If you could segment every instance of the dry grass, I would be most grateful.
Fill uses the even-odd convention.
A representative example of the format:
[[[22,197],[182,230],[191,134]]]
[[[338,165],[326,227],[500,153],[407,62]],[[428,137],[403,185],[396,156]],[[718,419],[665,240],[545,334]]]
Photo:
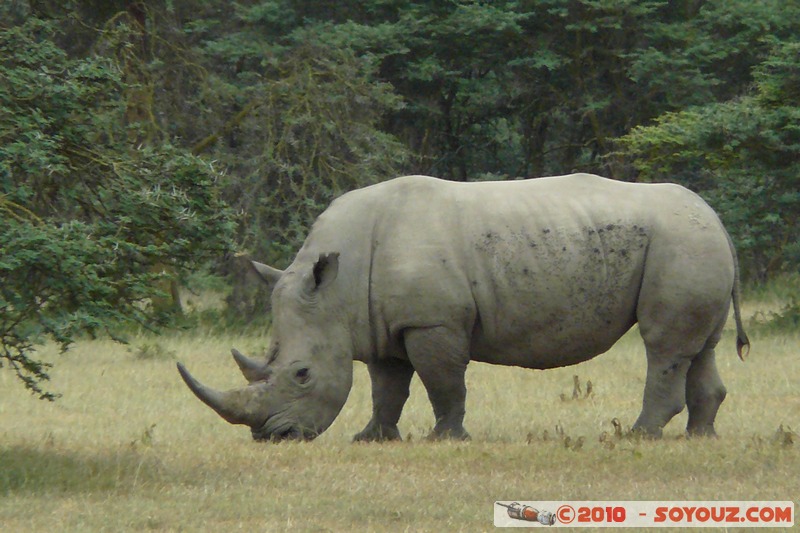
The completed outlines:
[[[416,377],[401,425],[405,443],[350,445],[350,439],[370,418],[369,382],[364,365],[356,364],[354,388],[342,413],[329,431],[312,443],[253,443],[246,428],[229,426],[189,394],[174,368],[174,360],[183,360],[200,379],[219,388],[238,386],[241,379],[228,355],[231,345],[254,354],[264,349],[268,339],[208,337],[196,333],[158,338],[137,338],[130,349],[107,341],[82,342],[64,356],[47,353],[57,364],[52,385],[65,396],[56,403],[39,402],[24,393],[9,371],[0,371],[0,528],[4,531],[356,531],[482,531],[492,529],[493,501],[581,499],[608,500],[786,500],[797,498],[800,475],[800,444],[789,434],[778,435],[779,426],[800,429],[799,335],[754,334],[752,356],[746,364],[737,361],[731,333],[723,339],[717,360],[730,393],[718,416],[719,439],[684,440],[685,412],[668,425],[663,441],[653,442],[611,438],[613,417],[629,427],[639,412],[645,363],[637,334],[629,335],[606,355],[576,367],[540,372],[473,364],[468,373],[467,428],[474,438],[466,443],[430,443],[421,441],[434,422],[425,393]],[[572,400],[574,374],[593,383],[592,397]]]

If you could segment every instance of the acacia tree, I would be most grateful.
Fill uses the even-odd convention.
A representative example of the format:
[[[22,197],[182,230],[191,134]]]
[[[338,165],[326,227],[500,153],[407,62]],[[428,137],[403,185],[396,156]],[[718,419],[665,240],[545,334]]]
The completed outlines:
[[[49,400],[55,396],[41,387],[48,367],[35,359],[35,346],[50,337],[65,350],[79,334],[111,333],[126,323],[153,324],[160,317],[144,303],[161,294],[153,282],[193,270],[202,262],[230,251],[231,213],[220,197],[218,172],[207,163],[170,144],[148,147],[132,146],[125,122],[127,90],[120,71],[112,61],[98,57],[71,59],[55,43],[56,23],[29,18],[24,25],[0,28],[0,298],[0,366],[8,365],[30,390]]]

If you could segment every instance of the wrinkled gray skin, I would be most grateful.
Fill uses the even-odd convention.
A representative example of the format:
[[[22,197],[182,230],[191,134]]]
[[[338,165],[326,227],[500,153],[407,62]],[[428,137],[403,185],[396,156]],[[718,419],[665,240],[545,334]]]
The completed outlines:
[[[234,356],[250,384],[242,389],[219,393],[200,384],[179,364],[182,376],[193,391],[229,422],[250,425],[255,439],[312,438],[326,429],[342,409],[352,384],[352,360],[366,362],[372,382],[373,416],[356,440],[400,439],[397,426],[414,371],[418,373],[429,395],[436,421],[432,437],[467,438],[462,422],[465,412],[465,370],[470,360],[539,369],[574,365],[605,352],[638,321],[648,363],[642,410],[633,428],[658,437],[666,423],[687,405],[689,435],[713,435],[715,415],[727,392],[716,369],[714,352],[733,300],[739,356],[749,344],[741,325],[738,297],[738,267],[731,241],[715,213],[697,195],[677,185],[623,183],[585,174],[567,176],[505,182],[454,183],[421,176],[404,177],[342,195],[318,218],[297,257],[285,273],[254,262],[255,269],[271,286],[274,317],[272,344],[266,361],[254,361],[234,351]]]

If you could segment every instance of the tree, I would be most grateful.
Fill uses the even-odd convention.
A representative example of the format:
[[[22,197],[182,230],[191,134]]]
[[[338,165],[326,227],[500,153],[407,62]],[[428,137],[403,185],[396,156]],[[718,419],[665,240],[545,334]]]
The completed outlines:
[[[402,104],[388,84],[375,81],[375,60],[366,56],[358,57],[349,49],[332,46],[324,40],[320,27],[293,28],[294,33],[274,36],[269,33],[293,20],[292,10],[278,11],[268,2],[238,11],[238,31],[205,40],[199,53],[205,63],[216,65],[216,74],[209,76],[208,83],[222,98],[217,107],[219,115],[231,117],[194,145],[194,149],[208,155],[226,168],[226,196],[232,206],[244,214],[237,234],[242,247],[262,260],[284,265],[293,257],[314,220],[335,197],[349,190],[394,177],[405,164],[408,152],[395,137],[380,128],[384,115]],[[234,77],[223,76],[230,71],[237,71]]]
[[[168,144],[152,147],[131,146],[124,118],[127,110],[126,85],[116,64],[99,56],[73,60],[55,44],[56,22],[29,18],[24,25],[0,28],[0,211],[3,217],[0,235],[0,365],[8,364],[30,390],[49,400],[55,396],[40,385],[47,377],[47,367],[34,359],[35,346],[49,336],[65,350],[79,334],[115,333],[122,324],[152,324],[160,318],[144,303],[160,294],[152,282],[194,270],[202,263],[231,249],[231,213],[219,195],[220,174],[204,161]]]
[[[70,168],[89,168],[91,159],[113,169],[157,166],[163,145],[180,159],[191,153],[213,162],[214,189],[239,212],[235,235],[237,245],[259,259],[283,266],[290,260],[317,214],[340,192],[406,173],[423,173],[461,180],[547,175],[583,170],[626,180],[678,180],[706,196],[723,215],[738,246],[745,276],[760,280],[797,265],[793,212],[794,104],[789,63],[780,62],[800,36],[800,8],[794,2],[731,0],[597,0],[439,1],[385,0],[322,2],[315,0],[248,0],[232,4],[216,0],[83,0],[22,2],[0,4],[0,24],[15,24],[37,14],[61,29],[49,37],[69,61],[113,74],[113,83],[98,83],[109,96],[72,109],[73,120],[103,133],[82,139],[126,163],[108,166],[108,157],[67,158]],[[80,181],[61,180],[63,220],[97,223],[74,202],[103,179],[83,188]],[[26,208],[41,219],[48,211],[8,197],[3,211],[24,218]],[[33,197],[49,206],[47,180],[37,178]],[[98,116],[78,118],[87,111]]]
[[[457,180],[546,175],[585,169],[625,180],[648,179],[637,167],[644,156],[626,152],[614,141],[640,126],[710,104],[726,105],[751,93],[757,71],[778,43],[794,43],[800,35],[800,13],[795,3],[770,0],[764,2],[707,0],[576,0],[417,2],[401,0],[321,2],[315,1],[255,0],[238,5],[234,18],[202,17],[185,27],[184,37],[193,43],[196,58],[210,73],[197,102],[196,109],[215,125],[214,132],[223,132],[210,153],[230,169],[229,190],[250,221],[239,229],[249,248],[270,260],[287,260],[315,215],[337,191],[312,160],[323,162],[336,150],[314,156],[297,149],[275,158],[275,138],[304,139],[318,126],[331,123],[328,104],[312,105],[300,121],[289,118],[298,105],[267,104],[264,95],[273,94],[289,80],[299,85],[282,93],[301,102],[309,86],[291,72],[310,45],[327,61],[327,69],[358,65],[360,93],[372,86],[371,114],[352,117],[385,139],[401,140],[412,156],[397,158],[396,143],[380,144],[376,160],[388,162],[361,181],[335,180],[349,188],[403,172],[426,173]],[[775,254],[785,232],[762,230],[759,235],[781,235],[756,246],[731,222],[746,270],[758,279],[789,265],[785,260],[792,247]],[[311,102],[332,101],[326,95],[347,94],[348,88],[333,82]],[[674,174],[658,178],[694,186],[693,179],[674,165]],[[753,213],[732,204],[728,217],[749,217]],[[264,118],[267,109],[278,109],[279,121]],[[274,133],[264,137],[262,123],[276,126]],[[720,201],[733,188],[718,187]],[[213,0],[199,3],[211,14]],[[698,188],[704,194],[713,194],[707,183]],[[174,123],[191,124],[184,117]],[[275,216],[282,204],[284,216]]]
[[[772,50],[763,62],[752,70],[756,88],[751,93],[720,103],[714,102],[662,116],[654,126],[639,127],[620,139],[621,148],[633,161],[643,180],[680,182],[699,192],[709,199],[736,238],[746,269],[759,283],[781,271],[796,271],[800,265],[800,100],[800,43],[772,40]]]

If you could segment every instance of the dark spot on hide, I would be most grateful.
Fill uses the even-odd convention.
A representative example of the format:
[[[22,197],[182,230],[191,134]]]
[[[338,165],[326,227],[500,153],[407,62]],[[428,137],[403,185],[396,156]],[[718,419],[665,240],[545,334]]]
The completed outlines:
[[[600,250],[598,248],[594,248],[593,251],[593,253],[598,254],[600,253]]]
[[[528,268],[526,267],[527,268],[523,268],[523,274],[527,276],[531,273],[530,272]]]
[[[566,250],[567,250],[565,246],[563,247],[562,248],[562,252],[566,252]]]
[[[489,229],[480,235],[480,241],[476,243],[476,248],[481,251],[488,254],[494,254],[499,244],[502,243],[502,237],[497,233]]]
[[[483,244],[484,247],[489,248],[494,246],[502,240],[500,235],[490,230],[483,235],[484,239]]]

